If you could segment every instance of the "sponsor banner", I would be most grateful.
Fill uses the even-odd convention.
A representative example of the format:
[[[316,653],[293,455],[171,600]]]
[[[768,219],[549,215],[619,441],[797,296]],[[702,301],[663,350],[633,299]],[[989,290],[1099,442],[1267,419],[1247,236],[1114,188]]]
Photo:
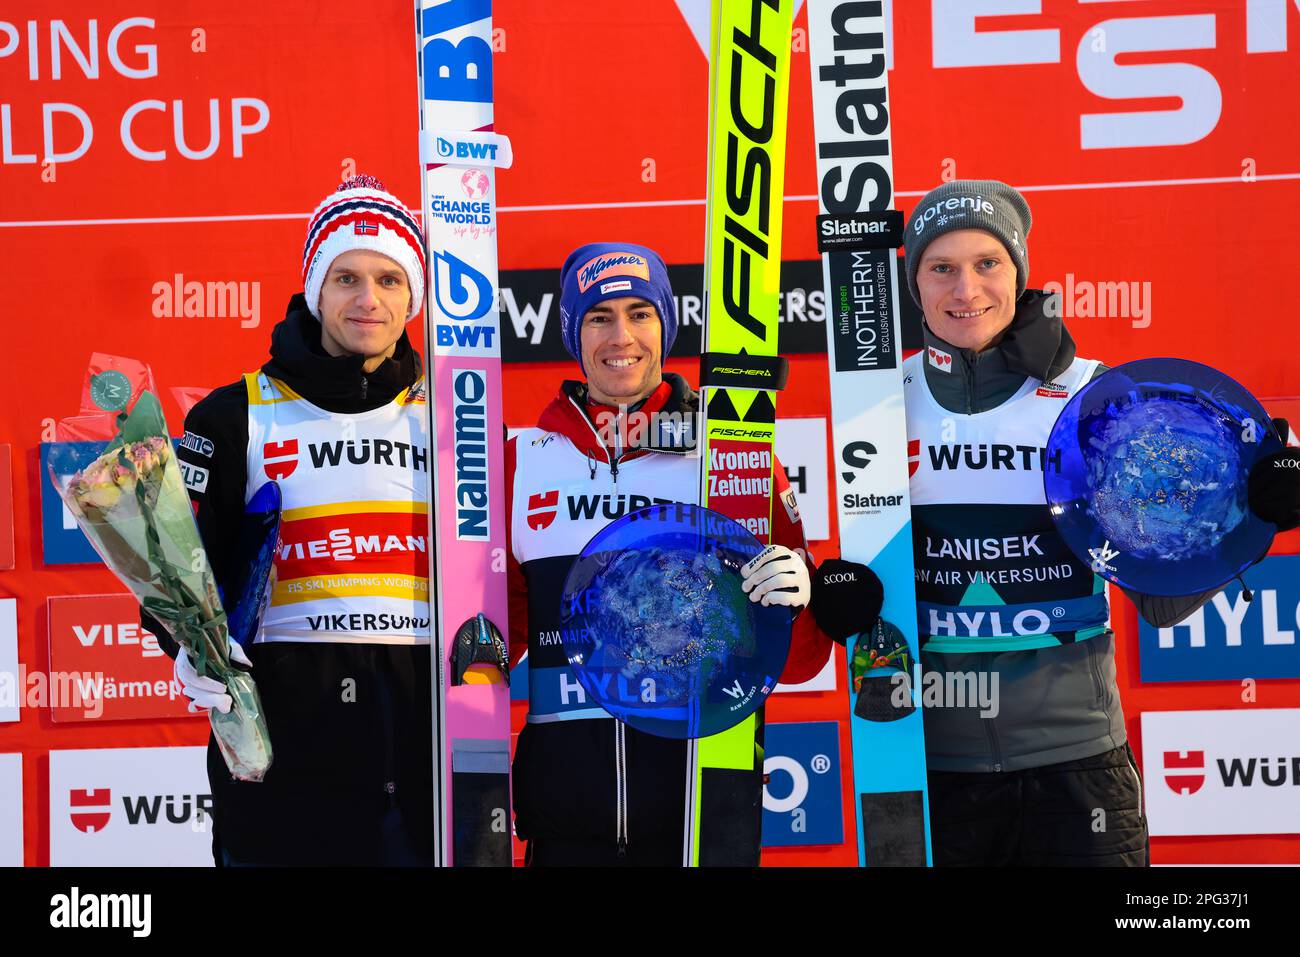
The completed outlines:
[[[751,442],[718,439],[708,442],[707,451],[709,458],[705,499],[709,508],[732,518],[761,540],[766,541],[771,536],[770,501],[772,491],[774,460],[769,448]]]
[[[101,560],[77,525],[75,519],[51,484],[48,467],[50,456],[57,452],[60,459],[70,471],[59,479],[66,479],[95,460],[105,447],[104,442],[77,442],[73,443],[42,443],[40,447],[40,463],[37,481],[40,487],[42,527],[43,562],[48,565],[96,563]]]
[[[276,576],[279,583],[339,574],[413,574],[424,577],[428,575],[427,510],[423,503],[377,502],[356,502],[287,510],[282,516],[279,547],[276,559]]]
[[[422,133],[422,152],[430,164],[469,168],[485,166],[508,168],[512,166],[513,158],[510,142],[506,136],[488,131],[468,131],[430,130]]]
[[[22,755],[17,753],[0,754],[0,867],[22,867],[24,863],[23,842],[23,822]]]
[[[827,540],[830,536],[829,513],[829,479],[827,471],[827,441],[826,420],[822,418],[787,418],[777,420],[774,449],[797,500],[797,513],[802,521],[806,537],[810,542]]]
[[[19,678],[20,674],[17,651],[17,627],[16,598],[0,599],[0,678],[13,689],[13,695],[0,695],[0,723],[17,722],[19,718],[20,697],[23,691]]]
[[[121,748],[84,750],[52,750],[49,755],[49,790],[50,864],[54,866],[212,866],[211,798],[206,769],[206,747]]]
[[[866,249],[894,249],[903,246],[904,217],[900,210],[884,210],[879,212],[842,213],[838,214],[818,214],[817,221],[818,251],[822,253]]]
[[[1231,583],[1183,622],[1168,628],[1156,628],[1139,617],[1140,674],[1143,682],[1300,678],[1300,556],[1273,556],[1246,572],[1255,600],[1246,602],[1239,582]]]
[[[1144,712],[1141,716],[1145,803],[1151,835],[1300,834],[1300,801],[1296,797],[1300,781],[1300,709],[1247,709],[1171,712]]]
[[[557,272],[553,269],[503,270],[501,274],[501,355],[504,362],[571,361],[561,341]],[[820,260],[793,260],[782,263],[778,337],[779,354],[825,353],[826,339],[823,324],[826,313]],[[701,352],[703,266],[699,264],[671,265],[667,266],[679,317],[678,337],[669,356],[695,359]],[[902,309],[903,347],[909,350],[921,348],[921,313],[908,295],[899,298]]]
[[[0,444],[0,570],[13,569],[15,559],[12,479],[12,447],[8,444]]]
[[[50,694],[51,718],[57,722],[188,717],[187,700],[173,676],[173,663],[159,645],[158,638],[139,624],[139,605],[131,595],[54,596],[48,599],[50,675],[63,675],[70,693],[66,696]]]
[[[893,335],[893,304],[889,300],[891,290],[903,287],[888,273],[891,268],[897,270],[899,261],[892,251],[875,249],[829,253],[827,269],[830,302],[828,308],[831,319],[835,372],[864,371],[896,368],[902,360],[901,350]],[[900,302],[911,301],[909,297],[900,297]]]
[[[840,844],[844,841],[838,722],[769,723],[765,728],[762,842],[764,847],[826,845]]]

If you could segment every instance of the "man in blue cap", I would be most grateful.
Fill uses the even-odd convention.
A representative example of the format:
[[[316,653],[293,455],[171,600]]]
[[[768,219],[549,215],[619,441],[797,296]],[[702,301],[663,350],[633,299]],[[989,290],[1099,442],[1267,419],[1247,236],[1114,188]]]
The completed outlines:
[[[585,695],[569,667],[559,635],[559,600],[569,568],[585,544],[609,522],[653,503],[698,500],[699,465],[694,436],[699,397],[682,378],[661,369],[678,331],[676,308],[663,259],[647,247],[629,243],[593,243],[573,251],[561,270],[561,315],[564,346],[579,363],[585,381],[566,381],[533,428],[511,439],[506,450],[510,551],[510,641],[513,659],[529,651],[529,716],[517,743],[513,784],[517,834],[527,840],[530,865],[679,865],[682,857],[686,760],[686,743],[641,733],[618,722]],[[772,546],[743,569],[750,600],[799,608],[808,605],[811,567],[794,494],[778,461],[771,476]],[[791,651],[781,680],[794,683],[813,677],[826,662],[831,643],[806,615],[795,622]],[[755,771],[751,790],[720,814],[761,814],[761,771]]]

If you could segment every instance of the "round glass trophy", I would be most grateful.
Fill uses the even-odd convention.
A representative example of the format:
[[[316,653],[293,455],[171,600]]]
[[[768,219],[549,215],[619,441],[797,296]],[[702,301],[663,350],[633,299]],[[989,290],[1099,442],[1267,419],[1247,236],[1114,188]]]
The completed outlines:
[[[560,618],[562,641],[572,670],[588,696],[615,717],[638,730],[673,739],[705,737],[726,730],[751,715],[774,689],[790,648],[792,617],[789,607],[752,603],[742,587],[741,567],[762,551],[763,545],[741,525],[713,511],[694,505],[674,503],[642,509],[610,524],[592,538],[573,565],[565,583]]]
[[[1047,502],[1057,528],[1071,550],[1099,576],[1140,593],[1167,596],[1195,594],[1216,588],[1233,579],[1265,554],[1277,529],[1254,515],[1247,504],[1247,479],[1254,462],[1282,447],[1268,415],[1256,399],[1233,379],[1207,366],[1182,359],[1158,358],[1126,362],[1085,385],[1066,405],[1049,436],[1044,482]]]

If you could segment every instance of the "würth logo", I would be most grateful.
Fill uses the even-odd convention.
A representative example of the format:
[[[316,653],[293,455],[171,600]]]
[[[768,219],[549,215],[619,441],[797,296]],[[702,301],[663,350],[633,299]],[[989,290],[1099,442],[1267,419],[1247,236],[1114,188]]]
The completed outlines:
[[[268,442],[263,445],[264,472],[271,481],[288,478],[296,470],[298,463],[299,444],[295,438],[284,442]]]
[[[1175,794],[1188,795],[1197,793],[1205,782],[1205,753],[1202,749],[1195,751],[1167,751],[1163,753],[1165,778],[1167,784]]]
[[[552,524],[556,515],[558,503],[559,490],[552,490],[547,492],[530,495],[528,505],[527,525],[534,530],[544,530]]]
[[[79,830],[85,833],[97,833],[102,831],[111,818],[111,789],[71,789],[69,795],[70,817],[71,823]]]
[[[920,439],[908,440],[908,468],[909,478],[913,477],[918,469],[921,461],[920,452]]]

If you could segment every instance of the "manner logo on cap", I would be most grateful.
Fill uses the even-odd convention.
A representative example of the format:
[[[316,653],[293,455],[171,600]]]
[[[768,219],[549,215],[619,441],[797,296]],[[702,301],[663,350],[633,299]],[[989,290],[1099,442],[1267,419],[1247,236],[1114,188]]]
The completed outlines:
[[[578,271],[578,284],[580,293],[584,293],[595,283],[608,277],[621,276],[637,277],[648,282],[650,278],[649,262],[646,257],[631,252],[616,252],[595,257],[581,266]]]

